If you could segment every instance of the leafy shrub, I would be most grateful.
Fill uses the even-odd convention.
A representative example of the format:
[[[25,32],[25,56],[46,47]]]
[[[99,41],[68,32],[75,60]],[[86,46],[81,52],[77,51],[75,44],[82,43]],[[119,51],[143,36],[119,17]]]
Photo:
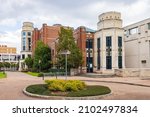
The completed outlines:
[[[39,73],[38,76],[38,77],[42,77],[44,74],[43,73]]]
[[[58,80],[45,80],[46,84],[48,85],[48,89],[52,91],[75,91],[84,90],[82,89],[86,88],[86,84],[84,82],[77,80],[60,80],[56,79]]]

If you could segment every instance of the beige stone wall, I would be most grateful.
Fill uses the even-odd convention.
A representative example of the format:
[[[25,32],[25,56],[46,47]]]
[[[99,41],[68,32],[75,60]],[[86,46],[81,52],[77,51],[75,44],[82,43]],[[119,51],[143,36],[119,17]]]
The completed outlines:
[[[31,38],[31,45],[32,43],[32,32],[34,28],[33,25],[33,23],[29,22],[24,22],[22,28],[21,41],[21,51],[25,51],[29,52],[29,50],[31,52],[30,54],[32,54],[32,53],[31,50],[32,51],[32,45],[30,50],[29,49],[28,46],[29,48],[28,38]],[[25,40],[26,44],[26,48],[27,49],[23,50],[23,39],[25,36],[26,42]],[[29,31],[31,34],[29,37],[27,34]],[[23,36],[23,32],[27,33],[25,34],[27,35]]]
[[[128,68],[124,69],[115,69],[115,75],[122,77],[139,77],[140,75],[140,70],[137,68],[133,68],[135,69],[131,68],[126,69]]]
[[[100,48],[101,46],[100,51],[101,60],[100,58],[101,67],[100,70],[104,72],[105,72],[106,68],[106,36],[111,36],[112,40],[112,71],[114,71],[114,69],[118,69],[118,36],[121,36],[122,38],[122,54],[123,68],[125,67],[124,60],[125,62],[124,55],[125,57],[124,50],[124,42],[123,44],[124,40],[124,34],[122,26],[122,20],[120,19],[121,17],[120,13],[114,12],[107,12],[109,13],[105,13],[99,16],[100,21],[98,23],[98,30],[95,34],[94,45],[94,66],[97,67],[97,38],[100,38],[101,42],[99,43],[101,43]],[[108,71],[110,71],[109,69]],[[111,16],[113,17],[110,17]],[[95,69],[96,71],[96,68]]]
[[[31,22],[24,22],[22,28],[23,31],[32,31],[33,29],[33,23]]]
[[[125,60],[125,64],[127,68],[150,68],[150,29],[148,27],[148,23],[150,23],[150,18],[145,20],[144,20],[134,24],[124,27],[125,34],[124,39],[125,37],[125,54],[126,56]],[[136,32],[132,34],[130,33],[133,28],[137,28],[137,30]]]
[[[121,14],[118,12],[106,12],[108,13],[104,13],[100,15],[99,16],[99,21],[97,25],[97,29],[99,30],[104,29],[115,27],[117,28],[118,26],[118,28],[122,27],[122,25]]]
[[[126,77],[135,77],[146,78],[150,78],[150,68],[141,68],[143,69],[135,68],[127,68],[125,69],[117,69],[116,68],[115,73],[117,76]]]

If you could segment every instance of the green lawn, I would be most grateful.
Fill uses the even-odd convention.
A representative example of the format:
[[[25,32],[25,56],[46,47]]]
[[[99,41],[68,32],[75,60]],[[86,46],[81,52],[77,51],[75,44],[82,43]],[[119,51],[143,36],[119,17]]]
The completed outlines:
[[[0,79],[5,78],[6,78],[6,73],[0,72]]]
[[[39,73],[35,72],[25,72],[28,74],[34,76],[38,76]]]
[[[109,94],[111,91],[108,87],[104,86],[87,86],[87,87],[86,89],[74,92],[66,92],[65,96],[63,93],[63,96],[70,97],[78,97],[93,96],[100,95]],[[35,85],[31,85],[26,88],[26,91],[34,94],[44,95],[51,96],[59,96],[62,94],[58,95],[60,94],[53,94],[52,91],[48,90],[48,88],[46,84],[39,84]]]
[[[24,72],[26,73],[33,76],[40,77],[42,76],[42,73],[34,72]]]

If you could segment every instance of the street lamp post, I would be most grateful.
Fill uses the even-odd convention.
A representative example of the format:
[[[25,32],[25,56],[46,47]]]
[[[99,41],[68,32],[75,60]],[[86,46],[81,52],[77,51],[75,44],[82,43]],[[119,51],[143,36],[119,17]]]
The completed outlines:
[[[39,72],[41,72],[41,60],[39,60]]]
[[[67,80],[67,54],[65,54],[65,65],[66,71],[65,69],[66,73],[66,79],[64,80]]]
[[[65,80],[67,80],[67,55],[71,54],[70,53],[70,51],[66,50],[62,52],[59,54],[65,55],[65,76],[66,74]]]

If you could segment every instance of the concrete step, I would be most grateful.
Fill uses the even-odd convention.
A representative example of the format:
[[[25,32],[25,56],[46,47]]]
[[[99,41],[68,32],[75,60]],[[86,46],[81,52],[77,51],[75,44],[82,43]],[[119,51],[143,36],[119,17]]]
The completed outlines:
[[[104,74],[90,73],[87,73],[83,74],[78,75],[80,76],[86,77],[97,78],[108,78],[117,77],[113,74]]]

